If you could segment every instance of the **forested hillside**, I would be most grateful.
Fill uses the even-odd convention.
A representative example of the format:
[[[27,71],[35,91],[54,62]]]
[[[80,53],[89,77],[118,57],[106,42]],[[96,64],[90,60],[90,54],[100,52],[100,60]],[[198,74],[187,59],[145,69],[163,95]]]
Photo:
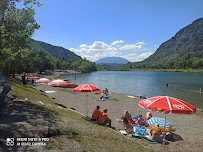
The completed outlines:
[[[192,57],[190,56],[197,58],[202,58],[203,56],[203,18],[202,18],[195,20],[193,23],[180,30],[180,31],[176,33],[176,35],[167,41],[161,44],[160,46],[155,53],[145,60],[144,62],[156,62],[167,61],[177,59],[181,59],[185,58],[187,59]]]
[[[46,51],[48,52],[53,56],[59,59],[65,58],[66,59],[82,59],[81,57],[70,51],[62,47],[58,46],[54,46],[50,44],[44,42],[38,41],[32,39],[33,42],[35,42],[35,44],[41,46],[41,48],[42,48]]]

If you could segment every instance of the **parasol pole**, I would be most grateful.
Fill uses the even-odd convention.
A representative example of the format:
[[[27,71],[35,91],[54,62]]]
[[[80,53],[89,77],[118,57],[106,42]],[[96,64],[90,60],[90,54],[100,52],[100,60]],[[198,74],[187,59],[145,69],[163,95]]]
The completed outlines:
[[[59,101],[59,83],[58,85],[58,103]]]
[[[86,116],[88,117],[87,104],[87,100],[88,96],[86,92]]]
[[[166,124],[166,112],[165,114],[165,118],[164,131],[164,139],[163,144],[165,149],[165,138],[166,134],[165,130]]]

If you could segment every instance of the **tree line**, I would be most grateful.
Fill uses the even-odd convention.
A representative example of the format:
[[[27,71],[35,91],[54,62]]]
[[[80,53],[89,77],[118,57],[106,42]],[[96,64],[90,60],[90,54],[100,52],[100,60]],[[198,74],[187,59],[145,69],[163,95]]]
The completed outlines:
[[[182,58],[171,60],[159,62],[141,62],[133,63],[129,62],[128,64],[117,67],[105,66],[106,65],[101,66],[97,66],[97,70],[103,71],[101,70],[110,71],[127,71],[139,69],[143,70],[148,69],[156,70],[157,69],[203,69],[203,51],[200,51],[196,53],[189,53],[185,54]]]
[[[37,72],[41,73],[47,70],[62,69],[69,69],[69,68],[82,71],[83,72],[90,72],[96,70],[96,65],[93,63],[85,59],[73,60],[66,60],[65,58],[59,59],[55,58],[45,51],[38,48],[33,51],[34,46],[31,41],[30,37],[34,34],[35,30],[39,29],[40,25],[36,21],[34,17],[35,13],[34,7],[40,7],[42,4],[35,0],[0,0],[0,62],[0,73],[8,76],[11,75],[15,76],[16,73],[29,72]],[[16,7],[20,2],[21,8]]]

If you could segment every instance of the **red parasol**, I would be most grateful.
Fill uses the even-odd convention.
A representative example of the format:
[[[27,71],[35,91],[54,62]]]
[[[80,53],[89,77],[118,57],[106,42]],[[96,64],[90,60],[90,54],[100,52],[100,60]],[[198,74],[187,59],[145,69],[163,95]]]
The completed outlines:
[[[63,80],[57,79],[59,80],[54,80],[48,83],[48,85],[53,86],[63,86],[68,84],[69,83]]]
[[[144,107],[142,108],[148,109],[159,112],[161,112],[165,113],[165,119],[164,132],[165,132],[166,120],[166,115],[167,113],[184,114],[191,114],[196,112],[196,108],[188,103],[185,102],[179,99],[173,98],[174,97],[162,96],[157,96],[155,97],[149,98],[141,101],[139,102],[139,106]],[[165,133],[164,134],[164,140],[165,138]],[[165,139],[164,142],[163,144],[165,144]]]
[[[85,85],[81,85],[77,87],[74,89],[72,90],[75,92],[88,92],[97,91],[101,90],[97,87],[93,85],[87,84],[83,84]],[[87,104],[87,97],[86,99],[86,113],[88,117]]]
[[[36,83],[47,83],[51,81],[52,80],[50,80],[46,78],[42,78],[38,80],[37,79]]]
[[[167,113],[185,114],[189,114],[194,113],[196,112],[196,108],[188,103],[185,102],[179,99],[173,98],[174,97],[162,96],[158,96],[154,97],[140,101],[139,104],[142,107],[146,109],[149,109],[155,111]]]
[[[87,84],[83,84],[85,85],[81,85],[77,87],[74,89],[72,90],[75,92],[88,92],[97,91],[101,90],[97,87],[93,85]]]
[[[31,77],[28,78],[30,79],[41,79],[41,77],[35,76]]]

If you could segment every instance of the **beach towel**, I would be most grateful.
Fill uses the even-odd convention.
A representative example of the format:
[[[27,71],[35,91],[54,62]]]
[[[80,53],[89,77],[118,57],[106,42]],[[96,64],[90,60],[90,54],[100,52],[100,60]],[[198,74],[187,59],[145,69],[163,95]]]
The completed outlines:
[[[45,93],[55,93],[57,91],[45,91]]]
[[[143,136],[143,137],[147,135],[146,131],[147,130],[139,126],[135,126],[134,129],[135,134],[139,136]]]

